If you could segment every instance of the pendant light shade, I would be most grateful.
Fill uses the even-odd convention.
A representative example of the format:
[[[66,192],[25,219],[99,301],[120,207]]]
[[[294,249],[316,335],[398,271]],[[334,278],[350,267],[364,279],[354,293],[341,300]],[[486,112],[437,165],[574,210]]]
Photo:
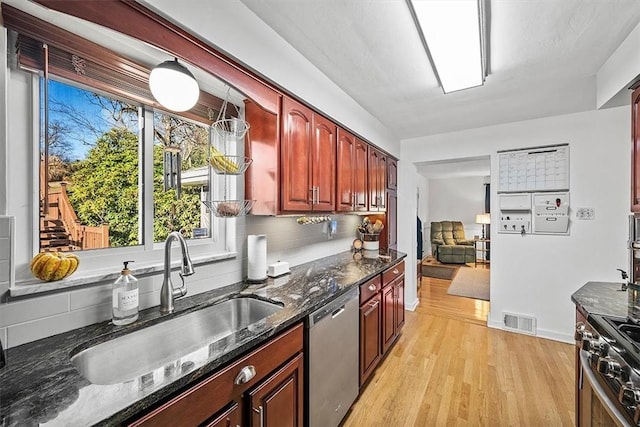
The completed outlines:
[[[177,59],[166,61],[156,66],[151,72],[149,78],[149,83],[150,89],[154,97],[160,104],[171,111],[180,112],[189,110],[197,103],[200,91],[197,81],[191,72],[185,67],[178,63]]]

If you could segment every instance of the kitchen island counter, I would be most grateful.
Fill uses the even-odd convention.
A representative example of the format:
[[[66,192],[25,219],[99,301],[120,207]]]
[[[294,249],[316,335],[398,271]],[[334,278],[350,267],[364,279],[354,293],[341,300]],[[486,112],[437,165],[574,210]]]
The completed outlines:
[[[7,365],[0,370],[0,424],[4,426],[55,425],[111,425],[123,423],[150,407],[203,378],[303,319],[311,312],[401,261],[407,255],[396,251],[389,251],[388,258],[354,258],[352,252],[344,252],[293,267],[290,274],[277,278],[270,278],[263,284],[238,283],[175,301],[176,311],[169,315],[161,315],[157,307],[141,311],[138,321],[126,326],[114,326],[109,320],[29,343],[7,350]],[[228,299],[245,296],[277,303],[284,308],[259,322],[211,344],[203,341],[202,346],[208,357],[170,375],[163,374],[161,369],[122,383],[109,385],[96,385],[83,378],[70,361],[71,356],[86,348],[162,321],[194,311]]]

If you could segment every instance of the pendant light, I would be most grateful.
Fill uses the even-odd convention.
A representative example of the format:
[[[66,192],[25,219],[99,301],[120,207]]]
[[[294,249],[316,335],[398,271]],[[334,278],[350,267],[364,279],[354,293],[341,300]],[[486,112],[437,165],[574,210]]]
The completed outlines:
[[[151,92],[157,101],[163,106],[171,111],[180,112],[189,110],[197,103],[200,91],[197,81],[191,72],[174,58],[174,60],[168,60],[156,66],[151,72],[149,78],[149,84]]]

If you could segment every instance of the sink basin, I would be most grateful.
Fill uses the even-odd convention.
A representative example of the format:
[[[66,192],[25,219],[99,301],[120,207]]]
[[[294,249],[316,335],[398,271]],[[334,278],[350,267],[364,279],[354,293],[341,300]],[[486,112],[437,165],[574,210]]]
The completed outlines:
[[[91,347],[72,356],[71,362],[84,377],[94,384],[105,385],[125,382],[177,361],[182,357],[209,345],[253,324],[282,309],[278,305],[251,298],[237,298],[222,302],[182,316],[174,318]]]

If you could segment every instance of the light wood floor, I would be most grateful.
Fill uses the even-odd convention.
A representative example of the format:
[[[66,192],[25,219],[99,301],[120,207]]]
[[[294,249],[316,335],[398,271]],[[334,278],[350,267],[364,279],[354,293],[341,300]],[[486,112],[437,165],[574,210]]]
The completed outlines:
[[[470,303],[444,301],[444,307],[429,306],[427,295],[447,300],[440,292],[449,280],[423,279],[421,305],[413,312],[406,311],[406,322],[398,341],[376,371],[344,422],[343,427],[379,426],[572,426],[574,418],[574,346],[563,343],[494,329],[478,324],[488,308]]]

